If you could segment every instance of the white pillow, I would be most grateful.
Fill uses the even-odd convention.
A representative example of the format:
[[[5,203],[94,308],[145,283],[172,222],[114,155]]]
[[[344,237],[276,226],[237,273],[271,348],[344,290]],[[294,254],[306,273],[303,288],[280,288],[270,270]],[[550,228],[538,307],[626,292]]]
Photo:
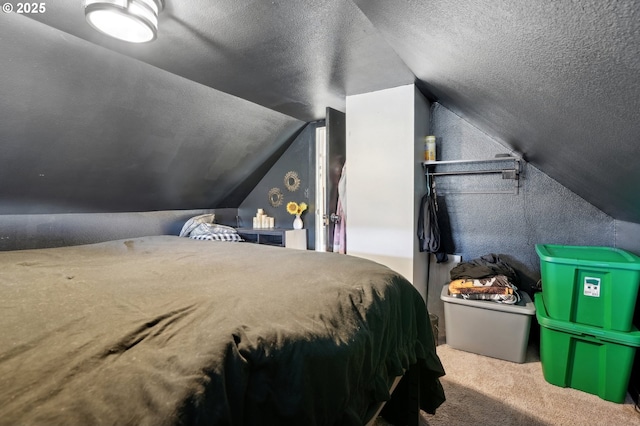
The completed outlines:
[[[192,237],[198,235],[228,234],[236,234],[237,232],[234,228],[223,225],[206,223],[200,223],[191,230],[188,236]]]
[[[181,237],[188,237],[191,231],[201,224],[204,223],[212,223],[215,219],[215,214],[203,214],[194,217],[188,220],[183,226],[179,235]]]

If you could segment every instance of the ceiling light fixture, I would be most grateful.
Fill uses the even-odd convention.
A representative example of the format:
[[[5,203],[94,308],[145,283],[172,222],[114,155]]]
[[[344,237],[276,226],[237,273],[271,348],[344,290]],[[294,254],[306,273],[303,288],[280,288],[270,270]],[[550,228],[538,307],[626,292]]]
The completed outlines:
[[[154,40],[157,36],[158,22],[158,16],[164,5],[164,0],[85,0],[85,14],[87,22],[95,29],[114,38],[133,43],[142,43]]]

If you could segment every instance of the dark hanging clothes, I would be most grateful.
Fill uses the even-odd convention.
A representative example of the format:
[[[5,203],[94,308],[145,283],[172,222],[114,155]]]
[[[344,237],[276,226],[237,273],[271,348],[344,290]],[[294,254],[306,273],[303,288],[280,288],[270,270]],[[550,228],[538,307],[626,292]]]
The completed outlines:
[[[440,228],[438,224],[437,213],[435,202],[435,194],[431,192],[422,196],[419,212],[417,236],[419,241],[419,248],[420,252],[434,253],[438,264],[447,261],[448,257],[441,245],[441,241]]]

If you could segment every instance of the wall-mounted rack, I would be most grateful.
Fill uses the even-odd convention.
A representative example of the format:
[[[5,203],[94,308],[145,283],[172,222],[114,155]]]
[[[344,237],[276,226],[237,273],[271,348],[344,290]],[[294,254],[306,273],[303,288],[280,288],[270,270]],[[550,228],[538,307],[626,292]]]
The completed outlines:
[[[517,195],[519,192],[519,182],[522,158],[516,157],[509,155],[497,155],[496,157],[488,159],[458,160],[424,161],[423,166],[427,180],[427,184],[430,189],[431,186],[430,181],[430,177],[442,176],[465,175],[494,174],[500,174],[503,179],[509,179],[514,180],[514,189],[507,191],[467,191],[455,192],[455,194],[512,194]],[[442,165],[461,165],[491,163],[502,163],[504,162],[513,162],[513,167],[509,168],[476,169],[460,170],[435,171],[436,167]]]

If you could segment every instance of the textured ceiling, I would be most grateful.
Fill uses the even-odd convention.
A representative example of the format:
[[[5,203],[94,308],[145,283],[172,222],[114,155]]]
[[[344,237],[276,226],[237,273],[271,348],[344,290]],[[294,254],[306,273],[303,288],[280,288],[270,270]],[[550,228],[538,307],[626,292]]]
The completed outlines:
[[[183,1],[165,0],[165,8],[159,19],[159,34],[156,41],[142,45],[134,45],[111,39],[96,32],[85,21],[82,0],[58,0],[44,13],[30,17],[60,30],[140,60],[191,80],[305,121],[323,120],[327,106],[344,106],[345,94],[366,92],[415,82],[413,74],[354,3],[349,0],[281,1],[231,0],[195,0]]]
[[[428,95],[506,145],[523,154],[534,165],[614,218],[640,223],[640,168],[638,162],[640,135],[640,2],[629,0],[606,2],[600,0],[515,2],[506,0],[320,0],[310,1],[166,0],[157,41],[144,45],[130,45],[99,35],[85,23],[80,0],[59,0],[48,2],[46,14],[28,16],[60,31],[136,59],[170,73],[305,122],[323,118],[326,106],[344,111],[345,96],[415,82]],[[212,146],[222,143],[214,132],[210,137]]]
[[[640,222],[640,91],[640,3],[636,1],[562,1],[546,0],[531,2],[495,1],[445,1],[355,0],[358,5],[417,77],[421,86],[443,104],[486,132],[520,153],[546,173],[614,218],[635,222]]]

